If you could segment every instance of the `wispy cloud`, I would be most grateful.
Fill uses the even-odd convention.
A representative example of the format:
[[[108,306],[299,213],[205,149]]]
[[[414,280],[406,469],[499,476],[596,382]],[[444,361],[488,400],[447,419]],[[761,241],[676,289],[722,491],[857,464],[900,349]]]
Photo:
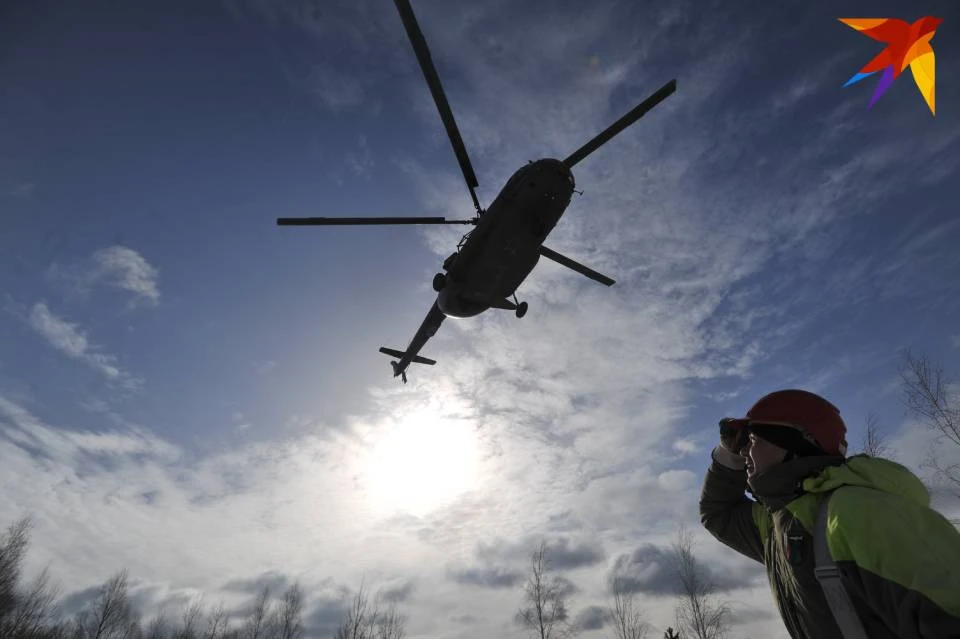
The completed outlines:
[[[154,305],[159,302],[160,294],[158,287],[158,270],[135,250],[121,246],[113,246],[95,251],[92,259],[95,266],[86,276],[91,283],[103,282],[111,286],[125,290]]]
[[[346,159],[348,165],[356,175],[369,179],[375,163],[373,157],[366,135],[359,135],[357,143],[358,149],[347,154]]]
[[[174,460],[180,458],[181,450],[140,428],[94,432],[82,432],[53,427],[44,423],[20,405],[0,396],[0,418],[5,429],[4,433],[11,441],[32,451],[41,456],[66,465],[83,461],[82,456],[123,458],[144,455],[163,460]]]
[[[324,105],[335,112],[354,107],[362,103],[364,99],[364,90],[362,84],[353,76],[345,73],[332,66],[322,66],[316,65],[304,82],[305,89],[314,96]]]
[[[26,181],[18,184],[10,190],[10,194],[18,198],[26,200],[30,200],[37,185],[34,182]]]
[[[130,388],[136,387],[140,382],[118,367],[116,356],[100,352],[90,343],[84,331],[77,325],[69,322],[51,312],[45,302],[38,302],[33,306],[28,318],[29,325],[53,347],[67,357],[82,361],[99,372],[110,381],[118,383]]]
[[[143,303],[154,307],[160,302],[159,277],[159,269],[151,264],[137,251],[121,245],[115,245],[95,251],[85,263],[65,267],[55,264],[50,267],[49,274],[52,278],[70,285],[73,291],[86,296],[95,286],[105,286],[125,291],[133,295],[131,306]]]

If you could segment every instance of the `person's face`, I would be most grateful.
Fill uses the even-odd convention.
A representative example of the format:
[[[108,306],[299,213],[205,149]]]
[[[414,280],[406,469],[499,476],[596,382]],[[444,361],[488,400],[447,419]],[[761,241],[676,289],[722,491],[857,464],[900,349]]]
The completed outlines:
[[[750,433],[741,453],[746,459],[747,478],[749,479],[764,472],[771,467],[783,461],[786,456],[787,450],[754,435],[756,434]]]

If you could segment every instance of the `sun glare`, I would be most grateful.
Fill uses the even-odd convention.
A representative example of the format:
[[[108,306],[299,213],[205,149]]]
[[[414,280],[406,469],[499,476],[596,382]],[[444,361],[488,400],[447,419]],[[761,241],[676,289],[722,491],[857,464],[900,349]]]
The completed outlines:
[[[477,440],[470,422],[466,420],[440,418],[432,411],[424,410],[409,414],[398,421],[388,421],[376,435],[366,463],[366,488],[374,511],[381,516],[403,513],[421,516],[447,503],[473,487],[477,478],[479,457]]]

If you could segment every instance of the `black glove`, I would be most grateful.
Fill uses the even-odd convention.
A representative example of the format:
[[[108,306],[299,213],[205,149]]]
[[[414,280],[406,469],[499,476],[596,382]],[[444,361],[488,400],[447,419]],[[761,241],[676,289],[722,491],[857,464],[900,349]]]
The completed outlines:
[[[748,432],[741,421],[731,418],[726,418],[719,421],[721,446],[735,455],[741,455],[740,451],[747,445]]]

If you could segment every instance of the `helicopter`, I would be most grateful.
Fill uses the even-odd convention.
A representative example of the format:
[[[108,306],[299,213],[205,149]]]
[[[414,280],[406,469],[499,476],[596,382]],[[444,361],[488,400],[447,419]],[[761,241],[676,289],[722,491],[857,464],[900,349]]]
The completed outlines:
[[[476,215],[469,220],[448,220],[443,217],[321,217],[276,218],[279,226],[296,226],[460,224],[475,226],[462,237],[455,250],[442,262],[442,271],[433,276],[432,287],[438,295],[406,350],[380,347],[379,351],[396,359],[390,362],[394,376],[407,383],[407,369],[411,363],[435,365],[437,361],[419,355],[420,350],[436,333],[446,317],[469,319],[491,308],[512,311],[521,319],[528,311],[528,302],[517,300],[516,291],[543,256],[606,286],[614,285],[614,280],[545,246],[544,242],[567,208],[576,187],[572,168],[677,90],[676,79],[671,80],[563,160],[547,158],[529,162],[514,173],[486,209],[482,208],[475,191],[479,184],[423,35],[408,0],[393,0],[435,103],[471,196]]]

